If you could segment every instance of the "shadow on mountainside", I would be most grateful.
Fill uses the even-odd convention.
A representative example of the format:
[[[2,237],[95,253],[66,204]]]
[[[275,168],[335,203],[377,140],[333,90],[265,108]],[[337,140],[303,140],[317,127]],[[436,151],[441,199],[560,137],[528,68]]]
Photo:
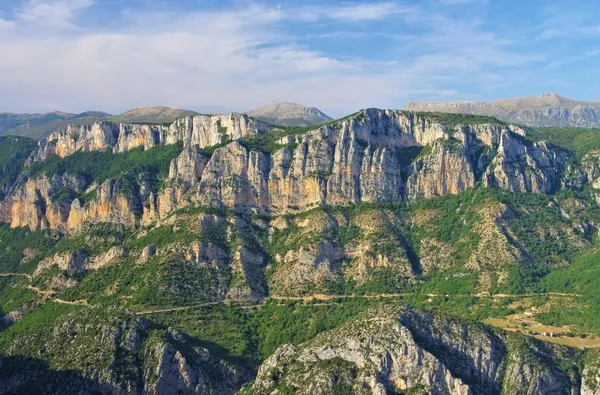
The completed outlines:
[[[104,394],[116,392],[116,388],[108,384],[104,384],[84,377],[81,372],[73,370],[59,371],[51,369],[46,361],[23,356],[0,356],[0,393],[7,395],[28,394],[51,395],[57,394],[66,395],[89,395]]]

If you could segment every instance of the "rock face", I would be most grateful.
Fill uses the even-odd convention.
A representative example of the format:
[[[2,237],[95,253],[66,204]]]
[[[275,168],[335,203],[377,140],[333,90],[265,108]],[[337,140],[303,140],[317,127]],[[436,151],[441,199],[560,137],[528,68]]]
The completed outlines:
[[[570,99],[549,93],[533,97],[526,97],[488,102],[458,101],[450,102],[409,101],[403,109],[411,111],[442,112],[472,114],[493,116],[501,120],[508,122],[533,126],[572,127],[600,127],[600,102],[583,102]]]
[[[0,113],[0,135],[24,136],[36,139],[42,138],[55,131],[61,130],[70,124],[89,125],[94,123],[95,121],[110,118],[110,114],[98,111],[88,111],[78,114],[57,111],[49,113],[23,114],[4,113]]]
[[[121,394],[127,393],[140,394],[234,394],[248,378],[245,371],[213,358],[207,350],[187,344],[183,335],[173,331],[159,332],[151,330],[149,323],[128,312],[118,309],[89,308],[60,317],[43,336],[45,342],[39,346],[49,364],[23,356],[23,351],[35,344],[41,334],[20,337],[12,342],[0,360],[0,393],[75,394],[88,393]]]
[[[198,115],[198,113],[194,111],[181,109],[175,109],[163,106],[156,106],[152,107],[145,107],[133,109],[119,115],[112,116],[109,120],[120,123],[149,123],[156,124],[171,123],[178,119],[190,116]]]
[[[578,376],[559,367],[577,362],[581,355],[577,351],[510,334],[497,333],[479,324],[465,324],[452,319],[443,318],[411,308],[386,308],[376,312],[370,312],[338,329],[322,334],[300,346],[284,345],[262,364],[255,381],[247,392],[251,394],[290,392],[301,394],[328,394],[333,392],[364,394],[425,393],[436,394],[575,394],[580,392],[581,382]]]
[[[254,118],[277,125],[290,126],[307,126],[319,124],[334,120],[315,107],[307,107],[296,103],[283,102],[255,109],[247,112],[248,115]]]
[[[160,144],[172,144],[179,141],[183,142],[185,148],[196,146],[201,148],[216,145],[228,141],[270,130],[270,127],[245,115],[231,114],[214,116],[204,115],[191,116],[177,120],[168,126],[148,124],[121,124],[107,121],[97,122],[92,125],[70,125],[66,130],[50,134],[48,138],[40,141],[38,152],[33,156],[32,161],[44,161],[53,154],[62,158],[72,154],[77,151],[85,152],[110,150],[114,153],[126,152],[134,148],[141,147],[147,149]]]
[[[112,150],[116,155],[137,148],[149,149],[158,145],[183,142],[183,151],[171,164],[168,177],[158,189],[157,183],[140,174],[136,178],[137,187],[130,187],[130,181],[108,180],[99,185],[88,185],[90,181],[75,175],[32,178],[14,187],[12,192],[0,205],[0,220],[14,227],[28,226],[34,229],[46,227],[68,230],[79,230],[85,222],[116,222],[129,226],[137,226],[163,218],[175,209],[192,204],[232,209],[236,212],[275,215],[303,211],[315,205],[343,205],[364,202],[397,202],[459,193],[479,183],[516,192],[552,193],[562,186],[581,188],[589,176],[569,161],[571,154],[544,142],[534,143],[523,137],[525,132],[517,127],[494,124],[462,125],[451,127],[437,123],[427,116],[401,111],[367,109],[346,120],[305,133],[279,138],[275,151],[252,151],[247,148],[246,138],[267,138],[272,128],[244,115],[197,116],[180,119],[169,126],[116,124],[104,121],[90,126],[72,126],[39,142],[39,147],[30,159],[31,164],[43,161],[52,155],[66,157],[78,151]],[[85,204],[76,198],[57,204],[54,195],[65,188],[77,195],[94,190],[97,198]],[[211,154],[201,149],[227,143]]]

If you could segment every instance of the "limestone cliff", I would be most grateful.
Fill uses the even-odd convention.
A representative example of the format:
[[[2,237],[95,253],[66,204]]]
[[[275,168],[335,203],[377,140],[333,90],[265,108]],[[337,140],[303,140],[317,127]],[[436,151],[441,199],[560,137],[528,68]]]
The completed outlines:
[[[66,130],[52,133],[46,139],[40,140],[37,152],[32,156],[31,161],[42,161],[53,155],[63,158],[78,151],[84,152],[110,150],[115,153],[126,152],[134,148],[141,147],[147,149],[159,144],[171,144],[183,140],[185,147],[199,146],[206,147],[241,138],[245,136],[268,131],[273,128],[245,115],[233,114],[226,115],[202,115],[190,116],[177,120],[168,126],[148,124],[120,124],[108,121],[100,121],[90,125],[69,125]]]
[[[188,344],[184,335],[173,330],[159,331],[151,329],[150,323],[129,312],[114,308],[91,308],[62,315],[45,333],[35,332],[19,338],[7,345],[0,359],[0,393],[71,394],[91,393],[114,394],[234,394],[249,377],[245,370],[214,358],[207,350]],[[32,348],[39,349],[40,354],[47,362],[43,362],[28,354]]]
[[[381,395],[399,393],[457,394],[578,394],[581,387],[580,376],[560,367],[575,365],[581,356],[577,351],[506,333],[497,333],[483,325],[463,323],[410,308],[385,308],[377,312],[371,312],[337,330],[325,333],[299,346],[284,345],[261,365],[255,382],[248,389],[249,394],[275,393],[326,394],[337,392]]]
[[[397,202],[459,193],[479,183],[516,192],[553,193],[561,187],[581,188],[594,171],[584,172],[570,161],[571,154],[544,142],[535,143],[526,139],[524,131],[517,127],[498,124],[444,125],[425,115],[399,111],[369,109],[336,123],[307,132],[279,137],[275,150],[260,152],[247,149],[246,139],[250,137],[270,139],[283,134],[245,115],[197,116],[180,119],[169,126],[151,125],[124,125],[102,122],[89,126],[72,126],[39,142],[39,147],[29,160],[36,164],[54,155],[65,157],[79,151],[112,150],[116,155],[138,147],[148,150],[155,146],[183,142],[184,151],[172,162],[168,176],[159,187],[138,174],[133,188],[124,189],[119,180],[108,180],[99,185],[89,185],[75,175],[69,177],[33,178],[14,186],[13,191],[0,205],[1,220],[14,226],[47,227],[69,230],[79,230],[85,222],[114,221],[131,226],[149,223],[165,216],[175,209],[192,204],[233,209],[237,212],[275,215],[303,211],[315,205],[341,205],[365,202]],[[62,188],[72,190],[75,196],[92,188],[98,191],[96,200],[83,204],[77,197],[57,205],[52,192]],[[202,149],[228,143],[210,153]]]
[[[500,100],[489,102],[461,101],[446,102],[424,101],[409,101],[403,109],[411,111],[421,111],[486,115],[495,117],[503,121],[540,127],[600,127],[600,103],[573,100],[551,93],[546,93],[537,96],[523,97]]]

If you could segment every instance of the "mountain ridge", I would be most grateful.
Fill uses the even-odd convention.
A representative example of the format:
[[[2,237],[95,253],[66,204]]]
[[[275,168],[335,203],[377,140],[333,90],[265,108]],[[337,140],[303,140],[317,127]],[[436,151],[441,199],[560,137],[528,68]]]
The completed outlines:
[[[257,108],[246,112],[246,114],[263,121],[284,126],[308,126],[320,124],[333,120],[333,119],[315,107],[309,107],[302,105],[285,101],[285,102],[278,103]]]
[[[122,123],[170,123],[184,117],[198,114],[196,111],[177,109],[164,106],[134,108],[117,116],[101,111],[87,111],[80,113],[70,113],[58,111],[43,113],[22,114],[14,113],[0,113],[0,135],[14,135],[41,139],[54,132],[66,129],[70,125],[78,126],[91,125],[98,121],[107,120]]]
[[[46,393],[37,387],[52,383],[55,394],[59,378],[72,392],[139,393],[319,393],[489,393],[592,394],[598,386],[597,354],[537,340],[563,341],[578,347],[599,342],[593,333],[599,331],[596,277],[597,263],[579,260],[579,255],[597,250],[596,235],[600,226],[600,142],[590,130],[581,130],[585,138],[566,139],[484,116],[369,108],[320,126],[280,128],[243,114],[190,115],[170,123],[129,124],[104,120],[88,125],[71,125],[36,142],[25,137],[1,137],[0,145],[0,391]],[[494,318],[498,326],[513,315],[527,317],[509,333],[471,321]],[[546,324],[541,334],[532,321]],[[579,277],[582,265],[590,274]]]
[[[175,109],[165,106],[151,106],[149,107],[141,107],[132,109],[118,115],[111,116],[110,120],[114,122],[123,123],[170,123],[187,116],[199,115],[199,113],[191,110]]]
[[[600,102],[579,101],[563,97],[553,93],[546,93],[536,96],[522,97],[485,102],[481,101],[470,101],[466,100],[446,102],[442,101],[409,101],[403,108],[410,111],[425,111],[472,114],[493,116],[504,121],[536,127],[600,127]]]
[[[0,113],[0,135],[12,135],[28,137],[39,139],[46,137],[50,133],[66,129],[70,125],[80,126],[93,124],[97,121],[106,120],[118,123],[131,124],[169,124],[179,119],[200,114],[196,111],[172,108],[160,105],[154,106],[134,108],[118,115],[114,115],[99,111],[86,111],[78,114],[58,111],[43,113]],[[319,124],[333,120],[315,107],[309,107],[287,102],[277,104],[263,107],[249,112],[256,115],[256,118],[271,123],[280,124],[284,126],[306,126]]]

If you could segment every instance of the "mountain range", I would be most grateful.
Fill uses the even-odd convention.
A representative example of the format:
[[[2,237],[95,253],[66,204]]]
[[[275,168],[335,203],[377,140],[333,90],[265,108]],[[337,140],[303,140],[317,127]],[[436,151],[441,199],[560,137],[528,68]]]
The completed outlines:
[[[327,122],[334,120],[333,119],[315,107],[308,107],[294,103],[284,102],[255,109],[247,112],[248,115],[262,121],[278,125],[289,126],[307,126],[321,124]]]
[[[547,93],[536,96],[507,99],[490,102],[464,101],[441,102],[429,101],[410,101],[405,105],[404,110],[471,114],[493,116],[503,121],[537,127],[600,127],[600,102],[588,102],[572,100],[552,93]]]
[[[49,113],[26,114],[0,113],[0,135],[12,135],[23,136],[37,139],[42,138],[53,132],[65,129],[69,125],[91,125],[98,120],[106,120],[121,123],[133,123],[166,124],[171,123],[178,119],[200,114],[194,111],[181,109],[174,109],[163,106],[136,108],[119,115],[113,115],[98,111],[89,111],[78,114],[69,113],[57,111]],[[315,107],[307,107],[297,104],[285,102],[248,111],[249,115],[266,122],[284,126],[306,126],[324,123],[333,120]]]
[[[10,135],[23,136],[37,139],[42,138],[53,132],[65,129],[70,125],[91,125],[100,120],[108,120],[127,123],[170,123],[180,118],[190,115],[196,115],[196,112],[187,110],[173,109],[162,106],[152,107],[138,108],[131,110],[119,115],[112,115],[108,113],[97,111],[89,111],[77,114],[63,112],[57,111],[49,113],[22,114],[8,113],[0,113],[0,135]]]
[[[369,108],[321,125],[287,128],[243,114],[185,114],[172,122],[122,122],[105,119],[82,125],[72,124],[37,140],[19,136],[0,136],[0,393],[215,394],[596,394],[600,387],[600,296],[600,257],[597,235],[600,229],[600,140],[596,129],[572,128],[535,130],[488,116]],[[139,110],[127,116],[138,120],[164,112]]]

